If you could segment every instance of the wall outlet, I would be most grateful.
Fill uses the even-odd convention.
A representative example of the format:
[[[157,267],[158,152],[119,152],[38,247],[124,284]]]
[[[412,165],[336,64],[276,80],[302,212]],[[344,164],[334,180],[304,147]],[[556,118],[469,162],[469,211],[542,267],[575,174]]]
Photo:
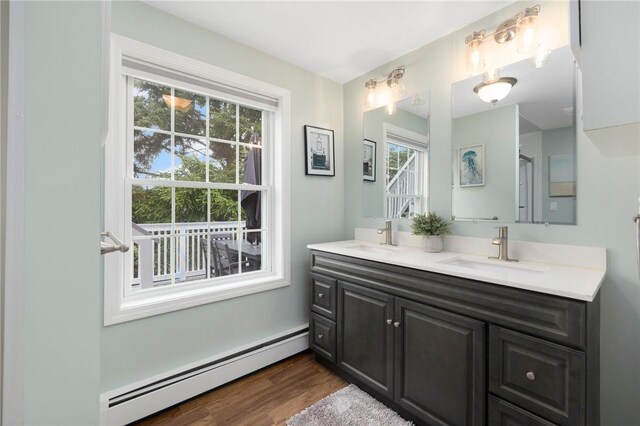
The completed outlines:
[[[557,202],[551,202],[550,205],[550,210],[553,211],[557,211]]]

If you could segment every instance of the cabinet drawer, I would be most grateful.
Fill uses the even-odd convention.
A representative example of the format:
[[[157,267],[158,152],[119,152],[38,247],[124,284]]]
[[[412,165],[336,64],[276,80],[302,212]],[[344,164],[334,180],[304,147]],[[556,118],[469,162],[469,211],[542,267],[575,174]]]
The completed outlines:
[[[310,313],[310,324],[309,328],[310,346],[313,351],[327,359],[335,363],[336,333],[336,323],[314,313]]]
[[[490,331],[490,392],[518,405],[532,412],[561,425],[584,425],[585,386],[584,382],[585,366],[584,353],[492,325]]]
[[[310,303],[312,311],[336,321],[336,296],[337,280],[317,274],[311,272],[311,288]]]
[[[488,401],[488,424],[491,426],[555,426],[555,424],[530,413],[520,408],[492,396],[489,396]]]

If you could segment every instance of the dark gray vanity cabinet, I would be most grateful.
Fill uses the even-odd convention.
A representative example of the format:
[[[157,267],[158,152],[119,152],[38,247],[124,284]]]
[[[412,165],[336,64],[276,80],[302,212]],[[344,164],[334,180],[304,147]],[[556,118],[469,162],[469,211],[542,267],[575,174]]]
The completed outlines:
[[[418,425],[532,425],[566,425],[599,425],[599,296],[592,302],[585,302],[329,253],[311,251],[310,344],[320,362],[346,379],[355,383]]]

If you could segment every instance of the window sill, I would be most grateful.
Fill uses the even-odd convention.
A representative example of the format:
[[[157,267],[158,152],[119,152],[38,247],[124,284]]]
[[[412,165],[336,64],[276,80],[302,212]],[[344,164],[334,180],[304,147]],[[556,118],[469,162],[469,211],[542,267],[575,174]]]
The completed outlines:
[[[290,282],[281,275],[265,271],[252,274],[251,278],[244,276],[235,276],[214,279],[186,285],[174,284],[166,288],[149,290],[120,298],[120,306],[112,311],[105,310],[104,326],[107,326],[206,304],[270,290],[290,285]]]

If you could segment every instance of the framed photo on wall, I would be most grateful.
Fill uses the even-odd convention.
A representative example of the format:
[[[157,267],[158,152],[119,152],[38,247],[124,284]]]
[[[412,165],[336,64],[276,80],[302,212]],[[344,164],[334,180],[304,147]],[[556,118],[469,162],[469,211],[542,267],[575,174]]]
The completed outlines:
[[[306,154],[305,169],[306,175],[329,176],[335,176],[334,131],[313,126],[305,125],[305,150]]]
[[[376,178],[376,142],[368,139],[363,139],[363,180],[375,182]]]
[[[483,144],[476,145],[459,148],[458,153],[459,187],[465,187],[481,186],[485,185],[485,145]]]

